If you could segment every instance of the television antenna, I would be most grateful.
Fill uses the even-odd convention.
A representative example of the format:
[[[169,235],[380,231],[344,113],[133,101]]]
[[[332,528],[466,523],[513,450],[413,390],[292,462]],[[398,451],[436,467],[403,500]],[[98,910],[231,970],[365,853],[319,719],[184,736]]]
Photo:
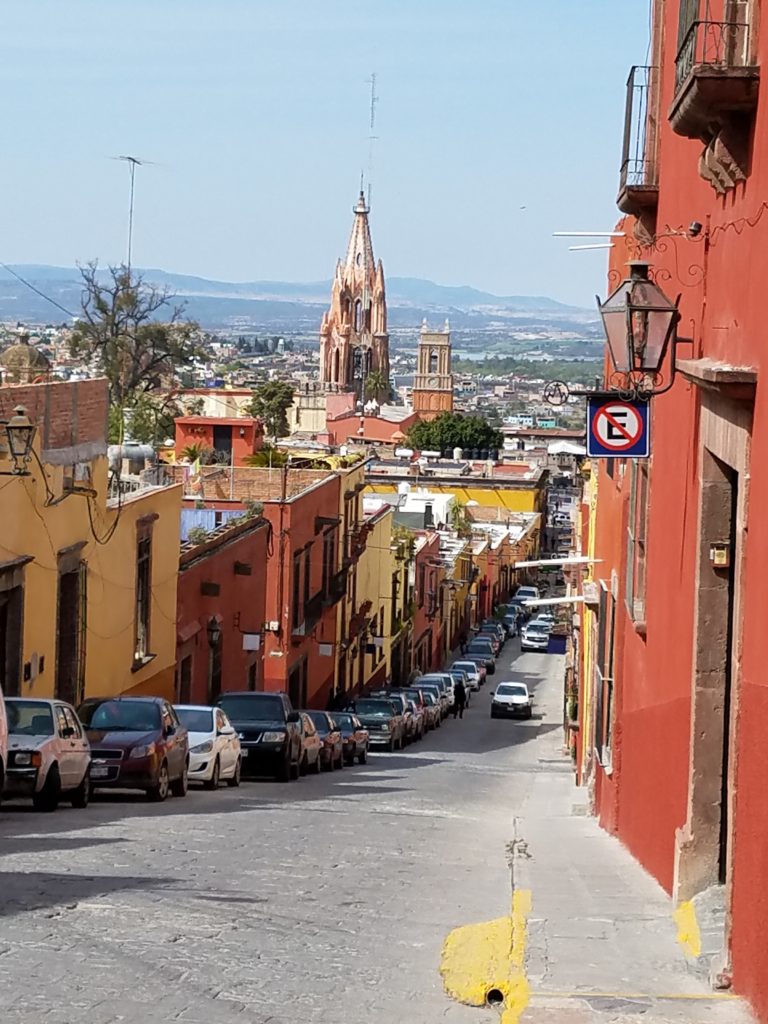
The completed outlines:
[[[112,159],[124,162],[128,165],[130,178],[129,195],[128,243],[127,246],[127,267],[130,272],[132,262],[133,221],[134,215],[135,179],[137,167],[153,163],[152,161],[143,160],[131,155],[121,155]]]
[[[369,136],[368,171],[368,187],[367,204],[370,209],[371,203],[371,198],[374,154],[374,143],[379,140],[375,133],[376,107],[379,101],[379,98],[376,92],[376,82],[377,76],[375,72],[372,72],[369,82],[371,87],[370,102]]]

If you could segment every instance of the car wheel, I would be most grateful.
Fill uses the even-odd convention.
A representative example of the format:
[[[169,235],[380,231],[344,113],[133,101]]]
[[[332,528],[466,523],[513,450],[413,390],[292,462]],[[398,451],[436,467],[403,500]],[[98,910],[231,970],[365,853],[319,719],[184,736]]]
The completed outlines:
[[[315,775],[320,775],[322,768],[321,760],[319,752],[313,765],[313,771]]]
[[[491,711],[490,713],[490,717],[493,718],[497,718],[498,716],[496,712],[495,711]]]
[[[532,718],[532,710],[530,709],[528,709],[525,716],[527,720]]]
[[[360,764],[365,764],[367,761],[367,748],[364,748],[359,755],[358,759]]]
[[[185,762],[181,776],[172,783],[171,784],[171,791],[174,797],[186,797],[188,790],[188,763]],[[216,784],[218,787],[218,779]]]
[[[210,779],[204,782],[204,788],[210,790],[216,790],[219,788],[220,778],[220,763],[218,755],[215,761]]]
[[[345,757],[345,763],[349,766],[353,766],[355,762],[355,756],[354,751]]]
[[[327,771],[332,771],[334,766],[333,759],[329,756],[322,764],[322,770]]]
[[[61,794],[61,783],[58,766],[53,764],[49,769],[44,785],[40,792],[33,795],[33,806],[35,810],[46,812],[52,812],[57,809]]]
[[[276,781],[287,782],[291,779],[291,767],[290,753],[287,753],[283,761],[275,774]]]
[[[239,787],[241,780],[241,760],[238,756],[236,763],[234,772],[231,778],[227,779],[227,786],[234,788]]]
[[[339,770],[343,769],[344,765],[344,760],[343,751],[340,753],[336,763],[336,768]]]
[[[305,753],[302,758],[300,766],[300,775],[305,776],[308,771],[308,759],[306,753]]]
[[[91,791],[89,769],[86,769],[83,779],[78,787],[71,792],[70,799],[71,804],[74,808],[83,809],[88,806]]]
[[[166,800],[169,790],[169,779],[167,762],[163,761],[160,767],[155,785],[147,790],[147,796],[150,801],[155,802],[162,802]]]
[[[396,742],[394,737],[391,737],[388,748],[389,752],[391,753],[395,752],[396,748]]]
[[[290,763],[290,774],[291,780],[295,781],[299,779],[301,772],[300,762],[298,761]]]

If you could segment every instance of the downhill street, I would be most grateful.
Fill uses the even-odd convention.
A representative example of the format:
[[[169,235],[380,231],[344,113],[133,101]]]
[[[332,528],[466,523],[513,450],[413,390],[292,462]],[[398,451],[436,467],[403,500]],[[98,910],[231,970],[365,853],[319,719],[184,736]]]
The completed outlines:
[[[510,914],[512,839],[522,839],[532,897],[525,954],[532,996],[522,1020],[574,1024],[590,1021],[742,1021],[739,1004],[710,999],[705,984],[687,972],[665,895],[583,811],[584,794],[572,788],[569,761],[560,754],[561,657],[518,653],[515,640],[503,652],[498,673],[474,699],[463,721],[449,720],[422,743],[400,754],[373,754],[368,765],[285,785],[263,781],[152,806],[139,797],[98,798],[85,812],[64,807],[50,817],[13,804],[0,810],[0,1016],[4,1023],[158,1024],[172,1021],[218,1024],[309,1021],[486,1024],[499,1019],[499,1010],[461,1006],[445,994],[439,971],[443,944],[453,929]],[[489,690],[508,673],[513,659],[515,676],[537,689],[533,721],[489,720]],[[589,841],[595,893],[608,882],[620,887],[594,903],[582,878],[568,877],[568,858],[581,870],[578,842]],[[579,986],[604,995],[590,1001],[573,996]],[[702,1000],[655,1000],[654,995],[701,995]],[[483,943],[470,943],[480,963]],[[627,1001],[620,993],[643,996],[640,1002]],[[548,858],[561,858],[548,876]],[[475,962],[458,967],[471,975]]]

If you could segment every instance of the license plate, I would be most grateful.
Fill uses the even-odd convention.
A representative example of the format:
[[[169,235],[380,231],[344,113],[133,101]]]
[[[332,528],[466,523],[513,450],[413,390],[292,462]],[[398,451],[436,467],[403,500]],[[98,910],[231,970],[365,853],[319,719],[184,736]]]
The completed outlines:
[[[241,748],[241,755],[242,759],[247,757],[249,753],[249,749],[247,748]]]
[[[92,766],[90,772],[91,778],[104,778],[108,776],[109,770],[107,766]]]

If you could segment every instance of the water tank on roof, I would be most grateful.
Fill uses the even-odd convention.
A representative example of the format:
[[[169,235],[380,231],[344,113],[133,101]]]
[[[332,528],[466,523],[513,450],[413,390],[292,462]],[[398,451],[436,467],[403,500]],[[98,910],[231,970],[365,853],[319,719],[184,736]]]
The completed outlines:
[[[457,446],[453,449],[452,456],[454,461],[461,461],[463,457],[463,452],[462,448]]]
[[[398,494],[406,494],[410,493],[411,487],[408,482],[403,481],[398,484]]]

